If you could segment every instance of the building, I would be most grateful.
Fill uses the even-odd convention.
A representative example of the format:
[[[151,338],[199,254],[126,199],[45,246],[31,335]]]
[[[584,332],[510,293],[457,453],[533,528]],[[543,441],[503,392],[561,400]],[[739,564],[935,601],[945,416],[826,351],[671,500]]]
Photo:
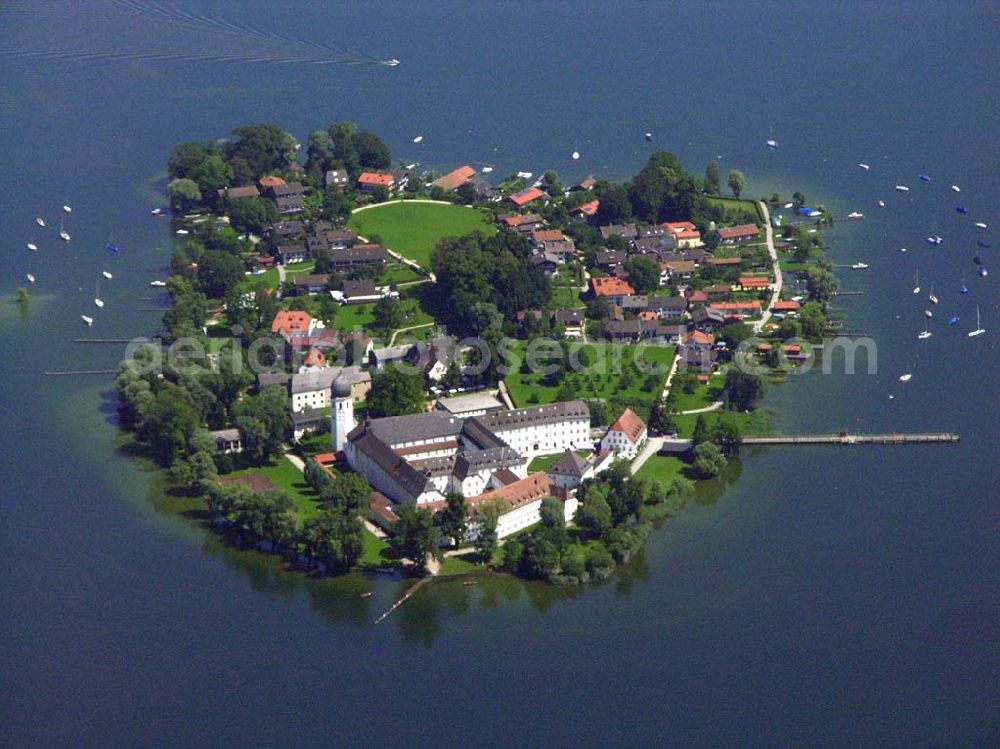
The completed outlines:
[[[532,230],[532,240],[539,249],[543,248],[546,242],[554,242],[563,241],[565,238],[561,230],[557,229],[547,229],[538,227]]]
[[[603,297],[611,304],[621,305],[623,298],[636,294],[634,288],[626,281],[622,279],[613,277],[593,277],[591,280],[591,291],[595,297]]]
[[[788,300],[781,300],[776,302],[775,302],[772,308],[773,312],[782,314],[791,315],[797,313],[800,309],[801,306],[799,302]]]
[[[401,346],[376,348],[371,349],[368,354],[369,366],[377,372],[382,370],[388,365],[395,362],[401,362],[405,360],[412,346],[408,345]]]
[[[492,394],[485,392],[449,397],[439,398],[436,404],[436,408],[456,417],[465,418],[476,416],[481,416],[489,412],[502,410],[506,407]]]
[[[326,291],[329,278],[329,274],[303,274],[295,276],[293,282],[296,295],[303,295],[319,293]]]
[[[361,244],[357,245],[332,248],[330,252],[331,263],[335,271],[342,272],[356,267],[375,264],[384,265],[390,257],[386,248],[378,244]]]
[[[530,234],[537,228],[543,225],[544,221],[541,215],[536,213],[517,215],[508,214],[502,215],[497,219],[506,229],[513,230]]]
[[[452,191],[474,178],[477,173],[471,166],[465,165],[435,180],[431,183],[431,187],[439,187],[446,192]]]
[[[233,200],[247,198],[256,198],[261,195],[256,185],[247,185],[244,186],[225,188],[218,190],[217,193],[220,197]]]
[[[628,241],[634,240],[638,238],[638,232],[635,223],[629,223],[622,225],[609,225],[600,227],[600,231],[602,238],[606,240],[614,235],[618,235]]]
[[[753,291],[766,290],[771,287],[771,282],[767,277],[755,276],[748,276],[739,278],[739,284],[741,289],[747,291]]]
[[[761,311],[761,301],[753,300],[751,301],[721,302],[709,304],[709,308],[721,313],[728,319],[733,319],[740,320],[746,317],[751,317],[760,315]]]
[[[312,253],[304,243],[296,243],[294,244],[278,244],[276,251],[276,255],[279,263],[285,265],[304,262],[312,258]]]
[[[282,215],[292,214],[301,212],[304,206],[302,194],[293,194],[291,195],[283,195],[274,199],[278,213]]]
[[[593,218],[598,212],[600,205],[600,201],[597,199],[584,203],[570,210],[571,215],[586,218]]]
[[[357,280],[345,280],[342,287],[343,303],[348,304],[361,304],[375,302],[382,298],[382,294],[375,285],[374,281],[367,279],[361,279]]]
[[[346,188],[348,184],[349,178],[346,170],[340,169],[335,169],[333,170],[329,170],[325,173],[324,182],[324,186],[329,187]]]
[[[353,408],[354,400],[351,393],[351,387],[347,381],[336,378],[332,383],[330,391],[332,395],[331,422],[331,442],[334,453],[339,453],[343,451],[346,444],[347,436],[355,427]]]
[[[601,449],[610,451],[630,459],[637,456],[641,446],[647,438],[647,428],[645,423],[631,408],[626,408],[616,421],[609,428],[601,442]]]
[[[561,452],[567,449],[591,449],[593,445],[590,435],[590,412],[584,401],[567,401],[522,409],[490,412],[476,419],[487,429],[516,450],[529,458]]]
[[[354,403],[364,400],[371,388],[371,374],[357,366],[350,367],[329,367],[309,370],[291,375],[290,387],[292,413],[302,412],[314,409],[324,409],[331,405],[330,394],[334,381],[338,380],[347,390],[348,395]]]
[[[562,309],[551,312],[551,320],[554,325],[563,325],[566,337],[582,337],[586,323],[584,310],[573,309],[573,310]]]
[[[594,467],[592,462],[568,449],[548,470],[548,475],[556,486],[566,489],[574,489],[583,481],[594,476]]]
[[[678,248],[686,249],[699,247],[702,243],[700,233],[692,222],[688,221],[681,222],[668,222],[661,225],[666,228],[673,234],[677,241]]]
[[[759,228],[753,224],[719,228],[718,233],[723,244],[734,244],[744,242],[758,237],[759,233]]]
[[[542,243],[543,255],[550,255],[557,260],[560,264],[564,264],[576,254],[576,247],[573,239],[563,239],[552,241],[546,241]]]
[[[392,173],[382,172],[364,172],[359,176],[358,183],[359,188],[362,192],[371,193],[381,187],[391,191],[396,185],[396,181],[395,177]]]
[[[532,202],[539,200],[547,200],[548,195],[537,187],[531,187],[509,196],[508,200],[518,207],[522,207]]]
[[[239,429],[226,429],[211,431],[210,435],[215,439],[216,447],[217,454],[240,454],[243,450]]]
[[[285,180],[279,176],[273,175],[268,175],[261,178],[258,183],[262,189],[266,190],[272,187],[283,185],[285,184]]]

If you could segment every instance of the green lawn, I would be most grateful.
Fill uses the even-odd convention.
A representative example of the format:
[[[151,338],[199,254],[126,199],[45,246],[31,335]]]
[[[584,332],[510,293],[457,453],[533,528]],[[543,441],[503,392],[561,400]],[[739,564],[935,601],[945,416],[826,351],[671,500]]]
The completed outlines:
[[[392,261],[386,264],[385,268],[377,280],[377,285],[390,285],[425,280],[425,277],[421,275],[411,267],[401,262],[396,261]]]
[[[358,566],[368,567],[392,566],[399,563],[390,554],[388,542],[375,536],[367,527],[362,527],[363,552]]]
[[[693,393],[689,394],[683,392],[672,383],[671,390],[674,394],[679,412],[698,409],[707,407],[720,398],[724,387],[724,377],[714,373],[707,384],[698,384]]]
[[[558,453],[556,454],[536,457],[530,463],[528,467],[528,473],[547,472],[551,467],[564,453]],[[589,454],[588,451],[577,451],[578,456],[585,457]]]
[[[484,568],[473,559],[477,556],[474,551],[456,556],[449,556],[444,558],[441,565],[440,574],[445,575],[459,575],[482,570]]]
[[[602,399],[630,404],[645,419],[653,403],[662,391],[663,382],[676,353],[675,347],[624,345],[601,343],[573,343],[570,352],[586,351],[591,363],[580,372],[571,372],[566,375],[566,381],[579,399]],[[528,342],[518,341],[511,348],[517,358],[516,367],[512,357],[511,364],[515,370],[504,379],[515,403],[520,407],[554,402],[561,385],[545,383],[546,375],[539,373],[525,373],[522,367]],[[648,391],[643,389],[647,376],[636,363],[638,355],[638,364],[647,363],[658,370],[655,387]],[[539,357],[538,362],[545,366],[545,360]]]
[[[562,286],[552,286],[552,307],[558,309],[578,309],[586,307],[580,297],[580,291],[578,287]]]
[[[453,236],[461,236],[478,230],[488,235],[496,233],[496,227],[484,211],[463,206],[432,203],[424,201],[396,201],[353,213],[348,225],[362,236],[369,238],[377,234],[386,247],[416,262],[424,268],[429,268],[431,251],[441,238]]]
[[[433,284],[423,284],[402,289],[400,295],[400,304],[405,317],[402,327],[435,323],[435,318],[425,307],[425,301],[426,295],[423,290],[424,285],[433,287]],[[334,321],[334,328],[343,331],[352,331],[357,327],[364,328],[371,334],[371,327],[374,321],[374,313],[375,303],[356,305],[343,305],[338,307]]]
[[[272,465],[232,472],[229,476],[234,477],[253,474],[261,476],[268,479],[275,484],[276,488],[288,494],[291,499],[296,503],[300,517],[304,519],[317,513],[319,509],[318,495],[306,482],[301,472],[286,457],[282,456],[272,459]]]
[[[687,477],[684,470],[688,467],[686,463],[677,457],[653,455],[645,462],[636,475],[649,483],[659,483],[666,489],[676,477]]]
[[[770,417],[766,411],[758,409],[748,414],[742,412],[726,411],[721,410],[703,414],[710,430],[714,427],[715,421],[721,414],[727,414],[735,417],[744,437],[755,436],[767,436],[770,432]],[[699,414],[674,416],[674,420],[678,428],[679,438],[690,438],[693,433]]]
[[[759,226],[764,224],[764,219],[757,201],[746,199],[741,199],[722,197],[706,197],[709,203],[722,206],[727,212],[731,211],[735,213],[741,209],[749,212],[756,217],[756,222]],[[763,236],[763,229],[761,233]]]

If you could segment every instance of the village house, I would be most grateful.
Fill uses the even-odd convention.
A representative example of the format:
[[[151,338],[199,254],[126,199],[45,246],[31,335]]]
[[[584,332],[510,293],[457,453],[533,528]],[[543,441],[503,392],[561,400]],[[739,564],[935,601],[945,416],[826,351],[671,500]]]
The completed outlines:
[[[555,242],[564,240],[565,238],[561,230],[557,229],[550,229],[539,227],[532,229],[531,238],[537,249],[543,249],[545,242]]]
[[[269,226],[266,233],[271,240],[285,239],[306,233],[304,225],[301,221],[281,221]]]
[[[701,244],[701,237],[700,233],[692,222],[688,221],[681,222],[667,222],[661,225],[672,233],[676,240],[678,248],[686,249],[699,247]]]
[[[299,263],[304,262],[312,258],[312,254],[304,243],[295,243],[293,244],[279,244],[276,249],[276,255],[278,262],[284,265]]]
[[[701,306],[691,312],[692,325],[698,330],[705,332],[713,332],[726,325],[725,316],[719,311],[703,306]]]
[[[361,192],[370,193],[374,192],[381,187],[391,191],[396,187],[396,179],[394,174],[387,172],[363,172],[358,179],[358,185]]]
[[[780,300],[775,302],[772,308],[773,312],[780,314],[793,315],[797,313],[800,309],[801,305],[798,301],[784,300]]]
[[[279,176],[275,175],[268,175],[261,178],[258,182],[262,190],[266,192],[270,188],[277,186],[283,185],[285,184],[285,180]]]
[[[293,413],[303,412],[313,409],[325,409],[331,405],[331,388],[334,381],[340,378],[350,387],[351,397],[355,403],[362,401],[371,389],[371,378],[370,373],[355,366],[350,367],[329,367],[292,374],[290,384],[291,408]]]
[[[369,366],[377,372],[384,370],[386,366],[398,362],[404,362],[412,347],[411,344],[391,347],[373,348],[368,353]]]
[[[722,227],[717,230],[720,237],[721,243],[729,245],[745,242],[759,237],[759,228],[753,224],[728,227]]]
[[[712,372],[718,359],[718,353],[715,347],[715,336],[696,330],[684,337],[678,349],[678,365],[682,371],[689,371],[701,374],[707,374]]]
[[[327,291],[327,285],[329,278],[329,274],[301,274],[295,276],[293,282],[295,295],[305,295],[319,293]]]
[[[516,206],[520,208],[530,203],[538,200],[547,201],[548,197],[546,193],[536,187],[531,187],[508,196],[508,200]]]
[[[614,235],[618,235],[627,241],[635,240],[638,236],[638,232],[634,223],[619,225],[614,224],[601,227],[599,229],[603,239],[607,240]]]
[[[755,276],[748,276],[739,278],[739,285],[742,290],[747,291],[757,291],[770,289],[771,283],[767,277]]]
[[[330,261],[334,270],[338,272],[344,272],[356,267],[376,264],[385,266],[390,256],[386,248],[378,244],[359,244],[348,247],[332,248],[330,252]]]
[[[208,433],[214,438],[216,446],[216,453],[221,454],[238,454],[243,451],[243,447],[239,430],[234,428],[217,430]]]
[[[531,213],[522,215],[510,214],[504,214],[497,219],[504,228],[529,235],[536,229],[544,225],[544,221],[541,215],[536,213]]]
[[[614,304],[621,305],[624,298],[635,294],[635,290],[628,282],[618,278],[610,277],[593,277],[591,280],[591,290],[594,297],[605,298],[609,304]]]
[[[570,210],[571,216],[587,219],[593,218],[598,212],[600,205],[600,201],[597,199],[584,203]]]
[[[556,273],[560,264],[564,262],[556,255],[549,253],[539,253],[532,256],[529,260],[533,268],[540,270],[547,276],[551,276]]]
[[[373,280],[367,279],[352,280],[348,279],[343,282],[341,299],[344,304],[361,304],[375,302],[382,298],[383,294],[376,286]]]
[[[327,248],[334,250],[341,250],[346,249],[354,245],[358,238],[357,234],[354,230],[340,229],[325,229],[317,232],[316,238],[325,244]]]
[[[759,316],[761,312],[761,303],[757,300],[750,301],[720,302],[710,304],[709,308],[717,311],[723,314],[727,319],[741,320],[746,317],[750,317]]]
[[[467,182],[474,178],[477,173],[471,166],[465,165],[435,180],[431,183],[431,187],[439,187],[446,192],[451,192]]]
[[[217,190],[217,194],[222,198],[234,200],[248,198],[255,198],[260,197],[260,193],[256,185],[247,185],[245,186],[225,188]]]
[[[596,184],[597,180],[595,176],[592,174],[586,177],[576,184],[569,188],[569,192],[574,192],[591,190]]]
[[[688,289],[685,294],[685,297],[689,311],[700,305],[703,306],[707,304],[708,300],[708,296],[704,291]]]
[[[630,408],[626,408],[616,421],[610,427],[601,442],[601,449],[611,451],[617,455],[631,459],[636,456],[647,437],[647,427],[644,421]]]
[[[620,266],[628,256],[627,253],[619,251],[600,251],[596,253],[596,264],[600,267],[611,269]]]
[[[574,240],[570,239],[564,239],[555,241],[547,241],[543,242],[543,254],[550,255],[557,259],[560,264],[564,264],[576,254],[576,248]]]
[[[347,188],[349,181],[349,179],[347,171],[342,169],[335,169],[331,170],[327,170],[324,177],[324,186],[326,187]]]
[[[666,285],[672,281],[685,281],[690,280],[696,269],[695,263],[691,261],[679,260],[678,261],[664,262],[661,263],[661,285]]]
[[[677,241],[675,237],[664,229],[662,234],[657,234],[640,237],[632,242],[633,246],[638,253],[645,254],[654,254],[659,255],[660,253],[673,251],[677,249]]]
[[[584,311],[582,310],[563,310],[556,310],[551,313],[551,320],[554,325],[563,325],[566,337],[582,337],[586,321]]]

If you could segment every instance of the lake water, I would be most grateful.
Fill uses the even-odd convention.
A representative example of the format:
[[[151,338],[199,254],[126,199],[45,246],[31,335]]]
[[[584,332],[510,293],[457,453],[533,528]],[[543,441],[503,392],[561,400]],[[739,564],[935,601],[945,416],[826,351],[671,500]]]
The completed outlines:
[[[5,428],[0,433],[0,534],[6,559],[0,581],[0,741],[4,746],[566,744],[980,746],[998,743],[998,412],[1000,405],[996,247],[981,251],[994,273],[985,280],[973,275],[978,220],[999,224],[997,5],[988,3],[653,4],[478,3],[308,4],[131,0],[127,2],[9,2],[0,9],[0,113],[8,189],[0,206],[0,232],[7,257],[0,278],[0,374]],[[808,375],[771,390],[766,401],[782,430],[950,430],[963,435],[959,446],[773,449],[748,455],[728,478],[650,536],[645,555],[606,584],[568,591],[498,577],[477,585],[433,584],[376,628],[370,621],[396,598],[405,584],[356,578],[314,584],[281,572],[270,559],[230,551],[169,508],[155,474],[117,452],[105,378],[44,378],[43,370],[115,367],[120,348],[74,344],[101,269],[111,270],[92,334],[121,339],[152,331],[161,315],[148,283],[169,257],[168,221],[152,218],[169,148],[178,141],[221,137],[244,123],[276,122],[300,138],[336,120],[351,120],[382,135],[400,158],[437,168],[489,163],[500,173],[556,169],[564,179],[629,176],[655,147],[673,150],[696,173],[713,157],[746,173],[750,196],[795,192],[867,220],[837,228],[829,243],[835,263],[869,262],[868,272],[842,271],[843,288],[866,292],[838,304],[850,328],[871,332],[878,344],[877,376]],[[940,298],[929,341],[918,342],[926,299],[911,294],[916,271]],[[39,277],[27,313],[9,302],[27,271]],[[69,246],[55,239],[62,203],[71,203]],[[400,67],[324,62],[366,58],[402,60]],[[968,340],[978,303],[988,334]],[[923,242],[932,232],[946,237],[938,248]]]

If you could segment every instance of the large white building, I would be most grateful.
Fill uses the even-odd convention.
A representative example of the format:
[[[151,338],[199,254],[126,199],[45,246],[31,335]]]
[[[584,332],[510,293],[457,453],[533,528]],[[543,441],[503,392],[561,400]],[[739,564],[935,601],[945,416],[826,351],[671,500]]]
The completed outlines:
[[[609,428],[601,443],[601,449],[613,452],[620,457],[635,458],[647,437],[647,427],[641,418],[630,409],[626,408],[618,419]]]
[[[339,379],[350,387],[353,400],[357,402],[363,399],[371,387],[371,374],[354,365],[349,367],[329,367],[312,369],[291,375],[290,388],[292,412],[298,413],[314,409],[322,409],[331,405],[330,393],[333,382]]]

